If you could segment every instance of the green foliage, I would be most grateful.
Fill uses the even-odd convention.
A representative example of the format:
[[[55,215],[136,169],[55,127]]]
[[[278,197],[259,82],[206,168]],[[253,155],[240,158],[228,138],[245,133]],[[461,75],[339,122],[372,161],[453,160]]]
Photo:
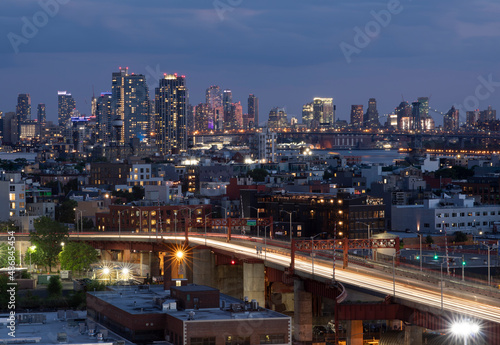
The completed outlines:
[[[263,182],[265,181],[265,177],[269,175],[268,171],[265,169],[259,168],[258,168],[248,171],[247,176],[248,176],[252,177],[254,181],[259,182]]]
[[[433,244],[434,242],[434,240],[430,234],[428,236],[427,234],[426,240],[426,244]]]
[[[51,276],[48,283],[47,290],[49,294],[49,296],[53,297],[62,295],[62,284],[59,276]]]
[[[8,281],[8,276],[6,275],[0,275],[0,310],[5,309],[7,308],[9,299],[9,293],[7,293],[7,290],[9,286],[7,285]]]
[[[467,242],[468,240],[468,238],[466,234],[460,231],[456,231],[455,233],[454,231],[454,242]]]
[[[8,257],[9,259],[9,246],[7,242],[4,242],[0,243],[0,268],[5,268],[9,266],[9,262]],[[19,253],[16,249],[14,256],[16,265],[20,264],[19,263]]]
[[[68,229],[62,224],[47,217],[41,217],[36,220],[34,225],[35,229],[35,232],[30,233],[30,240],[36,247],[35,252],[37,253],[35,256],[36,263],[48,267],[50,272],[52,267],[57,263],[58,255],[62,248],[61,243],[66,241],[68,234]],[[32,263],[33,261],[33,253],[32,255]]]
[[[435,177],[438,177],[451,178],[455,180],[458,179],[465,179],[474,175],[474,171],[461,166],[454,166],[451,168],[446,168],[438,170],[435,173]]]
[[[78,205],[77,201],[71,200],[66,200],[56,207],[56,220],[62,223],[75,223],[75,210],[74,210]]]
[[[38,308],[41,306],[42,302],[39,296],[35,295],[34,296],[30,290],[28,290],[24,296],[20,298],[19,297],[18,303],[16,307],[22,309],[31,309]]]
[[[90,230],[94,228],[94,225],[91,219],[87,217],[83,217],[83,230]]]
[[[96,250],[91,246],[85,243],[75,242],[68,242],[65,246],[63,251],[59,254],[59,258],[61,265],[61,269],[66,270],[79,271],[86,270],[90,269],[90,265],[98,261],[98,255]]]
[[[92,280],[85,286],[85,290],[88,291],[92,292],[93,291],[105,291],[106,289],[106,284],[98,281],[96,280]]]
[[[19,231],[19,227],[15,225],[12,221],[3,221],[1,222],[0,223],[0,232],[6,233],[7,232],[12,231],[17,232]]]

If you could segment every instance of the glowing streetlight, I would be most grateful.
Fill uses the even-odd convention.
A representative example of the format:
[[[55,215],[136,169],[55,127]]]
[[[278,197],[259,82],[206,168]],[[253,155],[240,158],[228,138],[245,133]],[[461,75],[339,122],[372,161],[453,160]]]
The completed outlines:
[[[462,321],[456,322],[452,324],[451,329],[452,333],[458,337],[463,337],[464,341],[464,345],[467,345],[469,337],[479,333],[481,327],[477,324],[469,321],[465,321]]]
[[[103,268],[103,274],[108,275],[110,273],[110,269],[108,267],[104,267],[106,268]]]
[[[182,260],[184,257],[184,252],[182,250],[178,250],[175,255],[176,255],[176,256],[179,261],[183,261]]]

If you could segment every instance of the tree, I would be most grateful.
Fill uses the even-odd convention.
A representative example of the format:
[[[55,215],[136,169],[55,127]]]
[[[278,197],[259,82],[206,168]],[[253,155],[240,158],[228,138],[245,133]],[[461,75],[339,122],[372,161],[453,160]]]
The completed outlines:
[[[61,296],[62,294],[62,284],[59,276],[51,276],[48,283],[47,290],[49,294],[49,296],[54,297]]]
[[[433,244],[434,242],[434,241],[431,235],[429,235],[431,234],[427,235],[426,240],[426,244]]]
[[[66,241],[68,234],[68,229],[62,224],[47,217],[40,217],[34,222],[35,232],[30,233],[30,240],[36,247],[36,251],[39,256],[40,263],[48,268],[49,273],[52,267],[56,264],[59,252],[62,250],[61,244]]]
[[[4,268],[9,267],[9,261],[8,259],[10,255],[9,254],[9,247],[10,247],[7,242],[4,242],[0,243],[0,268]],[[19,253],[16,249],[14,256],[16,265],[17,264],[19,264]]]
[[[263,182],[265,181],[265,177],[269,175],[268,171],[265,169],[261,168],[258,168],[248,171],[247,175],[251,177],[257,182]]]
[[[96,250],[91,246],[85,243],[75,242],[70,242],[65,245],[63,251],[59,254],[59,258],[61,265],[61,269],[68,270],[77,271],[88,270],[92,264],[98,261],[98,255]]]
[[[456,231],[455,233],[454,231],[454,242],[467,242],[468,238],[466,234],[460,231]]]
[[[440,177],[456,179],[465,179],[474,175],[474,171],[471,169],[466,168],[461,166],[454,166],[450,168],[448,168],[440,169],[435,172],[435,177]]]
[[[124,198],[128,203],[134,201],[142,200],[144,198],[145,192],[143,187],[139,186],[133,186],[132,188],[132,192],[131,192],[124,190],[112,191],[112,195],[117,197],[120,198]],[[118,199],[117,202],[121,202]]]
[[[75,210],[74,210],[78,205],[77,201],[71,200],[64,200],[56,209],[56,220],[62,223],[75,223]]]
[[[7,232],[11,231],[18,232],[19,230],[19,226],[17,226],[11,221],[4,221],[0,222],[0,232]]]

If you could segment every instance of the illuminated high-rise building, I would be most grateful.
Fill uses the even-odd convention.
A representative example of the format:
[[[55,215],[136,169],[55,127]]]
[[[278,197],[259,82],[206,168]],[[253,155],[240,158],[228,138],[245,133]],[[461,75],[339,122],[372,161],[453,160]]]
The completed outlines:
[[[195,107],[194,112],[194,130],[200,131],[213,130],[214,128],[214,122],[213,113],[212,109],[210,105],[206,103],[200,103]]]
[[[31,99],[30,94],[19,94],[18,96],[16,110],[16,114],[17,120],[19,124],[25,121],[29,121],[31,118]]]
[[[259,100],[255,95],[251,94],[250,94],[248,98],[248,127],[251,128],[258,128],[259,126]]]
[[[363,126],[363,115],[364,117],[363,105],[351,105],[350,123],[352,127],[359,128]]]
[[[186,87],[186,83],[185,76],[182,76],[165,74],[163,78],[159,80],[159,87],[155,89],[155,96],[156,142],[161,154],[173,154],[187,151],[187,117],[188,91]]]
[[[276,129],[288,127],[286,110],[283,108],[274,107],[276,108],[272,108],[269,114],[268,127],[268,128],[272,129]]]
[[[213,108],[219,107],[224,105],[223,104],[222,95],[220,87],[216,85],[213,85],[206,89],[206,104]]]
[[[302,115],[302,123],[308,128],[312,128],[313,120],[313,103],[308,103],[304,105],[303,104]],[[319,122],[318,125],[319,127]]]
[[[479,122],[488,122],[495,121],[496,119],[496,110],[493,110],[491,106],[492,105],[489,105],[487,110],[481,111],[479,115]]]
[[[243,115],[242,106],[240,102],[236,102],[238,103],[231,103],[226,119],[224,124],[226,129],[231,130],[239,129],[243,128]]]
[[[96,106],[95,113],[97,124],[97,132],[98,141],[105,143],[111,141],[112,131],[112,125],[111,127],[112,119],[112,92],[102,92],[100,96],[96,101]]]
[[[445,131],[455,131],[459,129],[459,110],[452,106],[451,108],[446,114],[443,119],[443,127]]]
[[[475,127],[477,124],[479,120],[480,115],[480,111],[477,109],[478,110],[471,111],[467,111],[466,114],[466,123],[467,127]]]
[[[408,102],[404,101],[403,100],[395,110],[395,112],[397,116],[397,129],[401,131],[405,130],[409,130],[411,127],[411,125],[412,109]]]
[[[136,138],[145,139],[150,132],[149,123],[149,92],[145,76],[141,74],[128,74],[128,67],[122,68],[120,66],[120,71],[112,73],[112,104],[113,120],[119,120],[123,121],[123,126],[115,128],[120,131],[121,144],[128,143],[131,139]]]
[[[224,90],[223,93],[223,104],[224,118],[224,122],[228,122],[229,120],[229,112],[231,111],[232,97],[232,91],[230,90]],[[227,126],[229,126],[225,124],[225,128]]]
[[[379,112],[378,114],[376,99],[374,98],[370,98],[368,104],[368,108],[366,113],[364,117],[364,127],[371,128],[376,128],[380,127],[379,118]]]
[[[412,102],[412,127],[411,129],[418,131],[422,130],[421,116],[420,118],[421,113],[420,111],[421,103],[417,101],[418,102]]]
[[[318,121],[322,127],[330,128],[334,126],[335,120],[335,107],[333,104],[333,98],[319,98],[317,97],[313,99],[313,119]]]
[[[76,103],[70,92],[64,91],[58,91],[58,120],[59,126],[64,128],[71,127],[72,124],[71,119],[72,113],[76,106]]]
[[[41,103],[37,105],[37,121],[40,126],[43,127],[46,125],[46,105]]]

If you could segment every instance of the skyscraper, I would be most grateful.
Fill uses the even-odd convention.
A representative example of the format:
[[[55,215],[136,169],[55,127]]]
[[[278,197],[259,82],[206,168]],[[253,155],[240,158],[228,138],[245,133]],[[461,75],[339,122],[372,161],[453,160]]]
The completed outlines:
[[[472,111],[467,111],[466,114],[466,123],[467,127],[475,127],[477,124],[479,120],[480,112],[479,110],[476,110]]]
[[[112,131],[111,125],[112,119],[112,111],[111,107],[112,101],[112,92],[102,92],[99,98],[97,98],[96,105],[95,113],[97,124],[97,132],[98,141],[105,143],[111,141]]]
[[[19,94],[18,96],[16,110],[16,115],[18,123],[20,124],[25,121],[27,121],[31,119],[31,101],[30,94]]]
[[[284,128],[288,126],[287,121],[287,114],[285,109],[276,107],[272,108],[269,114],[268,126],[269,127],[267,128],[274,129]]]
[[[302,123],[308,128],[312,128],[313,126],[313,103],[308,103],[304,105],[303,104],[302,115]],[[317,125],[319,126],[319,122]]]
[[[156,142],[158,146],[159,150],[162,154],[170,154],[182,152],[187,150],[187,115],[188,93],[186,86],[185,76],[182,76],[165,74],[163,78],[159,80],[159,87],[155,89]]]
[[[46,125],[46,108],[45,104],[38,104],[37,109],[37,120],[40,126],[43,127]]]
[[[370,98],[368,104],[368,108],[364,118],[364,127],[372,128],[376,128],[380,127],[379,119],[379,115],[377,110],[377,106],[376,99],[374,98]]]
[[[420,111],[421,103],[417,101],[418,102],[412,102],[412,125],[411,129],[418,131],[422,130],[421,116],[420,118],[421,113]]]
[[[403,130],[409,130],[411,126],[410,123],[411,121],[412,111],[411,107],[408,102],[404,101],[403,100],[395,110],[395,112],[397,116],[397,126],[398,130],[402,131]]]
[[[195,107],[194,114],[194,130],[202,131],[214,129],[214,123],[213,114],[211,106],[207,103],[200,103]]]
[[[479,122],[490,122],[496,120],[496,110],[493,110],[491,105],[489,105],[487,110],[481,111],[479,117]]]
[[[256,95],[250,94],[248,98],[248,116],[249,128],[258,128],[259,126],[259,99],[255,96]]]
[[[243,115],[242,106],[240,102],[236,102],[238,103],[232,103],[230,108],[229,117],[228,121],[230,129],[239,129],[243,128]]]
[[[318,121],[322,127],[333,128],[335,121],[335,108],[333,104],[333,98],[319,98],[317,97],[313,99],[313,119]]]
[[[71,126],[71,115],[76,106],[75,101],[71,94],[66,91],[58,91],[58,122],[60,127],[66,128]]]
[[[221,91],[220,87],[216,85],[213,85],[206,89],[206,104],[208,104],[213,109],[217,107],[223,106],[222,94]]]
[[[118,130],[121,130],[121,143],[129,142],[133,138],[137,138],[144,139],[150,131],[149,124],[149,96],[148,87],[144,75],[140,74],[128,74],[128,67],[124,68],[120,67],[120,71],[112,73],[112,104],[113,120],[118,119],[123,121],[123,126]]]
[[[227,123],[229,120],[229,114],[231,110],[232,98],[232,91],[230,90],[224,90],[223,93],[223,102],[224,120],[225,124],[224,126],[226,129],[229,125]]]
[[[359,128],[363,126],[363,117],[364,113],[363,109],[363,105],[352,105],[351,107],[350,122],[352,127]]]
[[[459,129],[459,110],[452,106],[450,110],[448,111],[444,117],[443,122],[443,127],[445,131],[455,131]]]

